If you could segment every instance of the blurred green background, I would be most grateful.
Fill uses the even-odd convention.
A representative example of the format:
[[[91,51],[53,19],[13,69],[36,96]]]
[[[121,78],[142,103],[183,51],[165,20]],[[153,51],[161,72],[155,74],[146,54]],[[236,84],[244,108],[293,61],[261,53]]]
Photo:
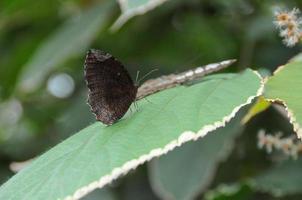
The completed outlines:
[[[171,0],[144,15],[136,16],[115,32],[110,31],[111,26],[120,14],[119,4],[112,0],[0,0],[0,183],[4,182],[14,174],[8,167],[13,161],[23,161],[39,155],[77,131],[95,121],[86,104],[87,91],[83,77],[83,64],[86,52],[90,48],[96,48],[109,52],[123,62],[134,79],[138,70],[144,74],[155,68],[160,69],[148,77],[150,78],[174,72],[179,72],[197,66],[226,59],[237,58],[238,62],[227,71],[238,72],[246,68],[258,70],[264,75],[268,75],[279,66],[301,51],[301,47],[287,48],[283,45],[273,24],[273,10],[277,7],[302,8],[302,1],[247,0]],[[249,122],[238,140],[229,159],[220,165],[213,181],[209,188],[213,189],[222,183],[237,183],[244,178],[255,175],[275,164],[277,158],[257,149],[256,133],[261,127],[271,132],[282,131],[286,134],[292,134],[291,127],[281,114],[272,107]],[[110,194],[103,199],[159,199],[151,188],[147,175],[148,167],[144,165],[107,188]],[[237,199],[280,199],[269,194],[255,191],[241,184]],[[102,191],[93,193],[90,199],[97,199],[104,195]],[[283,199],[302,199],[297,193]],[[233,166],[240,166],[234,173]],[[204,192],[197,197],[202,200]]]

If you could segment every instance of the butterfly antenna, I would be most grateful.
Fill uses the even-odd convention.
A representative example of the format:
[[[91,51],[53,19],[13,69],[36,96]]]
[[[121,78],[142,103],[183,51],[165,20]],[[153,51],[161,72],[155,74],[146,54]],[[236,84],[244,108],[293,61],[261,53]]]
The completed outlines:
[[[159,70],[158,69],[154,69],[152,70],[147,73],[137,81],[138,86],[140,82],[141,81],[149,75],[155,71]]]

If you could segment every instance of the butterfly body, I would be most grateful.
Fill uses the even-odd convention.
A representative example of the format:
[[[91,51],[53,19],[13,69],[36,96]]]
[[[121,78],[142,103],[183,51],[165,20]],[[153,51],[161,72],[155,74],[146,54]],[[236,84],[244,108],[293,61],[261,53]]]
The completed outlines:
[[[96,119],[104,123],[104,124],[111,125],[124,116],[130,106],[135,100],[137,92],[137,86],[133,82],[130,76],[127,71],[122,64],[111,55],[103,52],[99,50],[92,50],[94,49],[88,51],[85,62],[85,77],[89,90],[88,99],[88,103],[91,107],[91,111],[96,115]]]

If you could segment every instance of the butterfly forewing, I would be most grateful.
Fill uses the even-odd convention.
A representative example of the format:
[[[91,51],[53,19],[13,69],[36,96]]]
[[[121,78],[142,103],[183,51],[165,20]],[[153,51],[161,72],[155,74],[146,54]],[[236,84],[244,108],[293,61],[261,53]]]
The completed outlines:
[[[88,100],[88,104],[90,105],[92,112],[96,115],[96,119],[106,124],[112,124],[124,116],[131,104],[135,99],[137,91],[137,88],[134,84],[130,76],[122,64],[111,55],[98,50],[89,50],[86,57],[85,64],[85,76],[88,89],[89,87]]]

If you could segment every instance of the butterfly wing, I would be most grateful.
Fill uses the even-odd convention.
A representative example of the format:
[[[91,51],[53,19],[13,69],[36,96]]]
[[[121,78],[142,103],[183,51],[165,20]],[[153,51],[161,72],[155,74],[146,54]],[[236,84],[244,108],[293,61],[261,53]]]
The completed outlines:
[[[106,124],[112,124],[124,116],[131,104],[135,99],[137,91],[137,88],[134,84],[130,76],[122,64],[111,55],[103,52],[99,50],[89,50],[86,57],[85,64],[85,77],[87,85],[89,89],[88,98],[88,103],[91,107],[91,111],[96,115],[96,119]]]

